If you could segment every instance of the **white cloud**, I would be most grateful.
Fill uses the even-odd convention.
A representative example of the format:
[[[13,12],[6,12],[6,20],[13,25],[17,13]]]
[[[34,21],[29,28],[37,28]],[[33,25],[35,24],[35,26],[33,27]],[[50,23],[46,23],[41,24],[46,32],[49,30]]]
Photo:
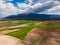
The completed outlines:
[[[23,13],[28,13],[25,11],[29,11],[30,8],[32,11],[35,7],[36,8],[41,4],[37,4],[33,6],[30,5],[25,3],[18,3],[18,7],[16,7],[11,3],[7,3],[3,0],[1,0],[0,3],[0,17],[3,17],[11,15],[15,15]],[[36,7],[36,5],[37,5],[37,6]],[[31,11],[30,10],[30,12],[31,12]],[[31,8],[32,8],[32,9],[31,9]]]
[[[60,14],[60,5],[59,5],[57,6],[56,6],[48,10],[48,13],[55,14]]]
[[[32,6],[29,6],[31,7],[27,9],[26,12],[27,13],[36,13],[36,8],[37,10],[40,6],[41,7],[42,4],[40,3],[38,3]]]
[[[59,1],[57,4],[56,2],[58,1],[48,1],[46,2],[41,4],[40,2],[35,4],[36,5],[31,6],[34,8],[29,8],[27,12],[28,12],[32,13],[31,12],[33,13],[37,13],[41,12],[39,13],[44,12],[44,13],[55,6],[60,5]]]
[[[19,14],[24,12],[24,10],[20,9],[17,7],[16,7],[11,3],[5,3],[5,1],[1,0],[0,3],[0,17],[4,17],[10,15],[14,15]]]
[[[31,6],[27,4],[23,3],[18,3],[18,7],[23,10],[30,8]]]
[[[3,17],[11,15],[15,15],[23,13],[48,13],[46,14],[51,13],[59,13],[60,11],[59,12],[60,8],[60,4],[59,0],[58,1],[56,0],[28,0],[29,1],[29,4],[23,3],[17,3],[18,5],[18,7],[16,7],[11,3],[6,3],[5,0],[0,0],[0,17]],[[12,0],[6,0],[9,1],[14,1]],[[26,0],[24,0],[26,1],[28,1]],[[32,5],[33,4],[35,5]]]

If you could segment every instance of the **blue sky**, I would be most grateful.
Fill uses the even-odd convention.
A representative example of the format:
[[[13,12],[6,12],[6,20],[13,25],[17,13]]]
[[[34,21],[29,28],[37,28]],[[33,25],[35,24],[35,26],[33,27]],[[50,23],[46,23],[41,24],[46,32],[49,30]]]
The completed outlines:
[[[11,2],[18,2],[22,3],[26,0],[14,0]],[[9,0],[5,0],[9,2],[11,1]]]
[[[60,15],[60,1],[58,0],[0,0],[0,17],[5,17],[10,15],[14,15],[26,13],[33,13],[42,14],[40,13],[45,14],[55,14]]]
[[[16,5],[17,7],[17,3],[24,3],[25,0],[17,0],[9,1],[11,0],[6,0],[7,3],[13,3],[15,7]]]

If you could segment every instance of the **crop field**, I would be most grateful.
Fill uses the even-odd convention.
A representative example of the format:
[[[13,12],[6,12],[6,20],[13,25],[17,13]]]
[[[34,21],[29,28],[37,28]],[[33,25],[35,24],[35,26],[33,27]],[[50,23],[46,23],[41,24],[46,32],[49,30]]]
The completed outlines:
[[[0,21],[0,34],[5,35],[13,36],[14,37],[18,38],[22,40],[26,37],[27,33],[33,29],[33,28],[37,28],[44,29],[44,30],[50,28],[60,28],[60,22],[58,21],[34,21],[22,20],[13,20],[15,21],[10,20],[8,21]]]

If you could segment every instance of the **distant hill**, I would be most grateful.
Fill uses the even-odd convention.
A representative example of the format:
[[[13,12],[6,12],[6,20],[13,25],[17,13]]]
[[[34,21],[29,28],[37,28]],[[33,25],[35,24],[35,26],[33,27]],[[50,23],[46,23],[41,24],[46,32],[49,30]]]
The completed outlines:
[[[17,14],[19,15],[14,15],[8,16],[2,19],[6,19],[15,20],[60,20],[60,15],[47,14]]]

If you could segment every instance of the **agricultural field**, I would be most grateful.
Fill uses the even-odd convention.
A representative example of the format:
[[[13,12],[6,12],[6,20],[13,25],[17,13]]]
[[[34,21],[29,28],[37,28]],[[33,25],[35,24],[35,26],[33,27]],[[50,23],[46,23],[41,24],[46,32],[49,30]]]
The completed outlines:
[[[34,21],[28,20],[30,21],[26,20],[10,20],[8,21],[0,21],[0,34],[2,35],[6,35],[11,36],[17,38],[21,40],[25,40],[26,37],[28,33],[34,29],[38,30],[41,29],[44,31],[46,30],[53,29],[60,29],[60,21]]]

